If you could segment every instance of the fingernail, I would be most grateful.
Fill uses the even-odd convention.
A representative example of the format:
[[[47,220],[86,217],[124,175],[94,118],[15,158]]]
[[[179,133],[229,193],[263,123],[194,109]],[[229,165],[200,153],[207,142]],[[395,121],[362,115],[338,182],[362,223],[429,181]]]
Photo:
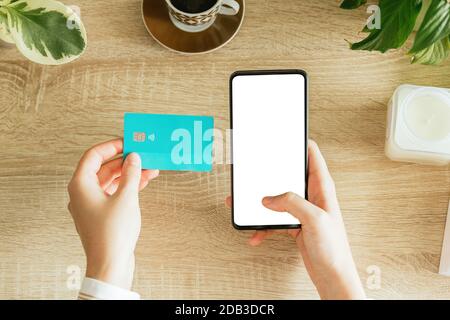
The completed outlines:
[[[152,178],[155,178],[159,176],[159,170],[154,170],[152,174]]]
[[[140,156],[136,153],[130,153],[127,157],[126,159],[130,165],[136,166],[140,166],[141,165],[141,161]]]
[[[266,205],[271,203],[273,201],[273,197],[269,196],[265,197],[264,197],[262,201],[264,205],[265,203]]]

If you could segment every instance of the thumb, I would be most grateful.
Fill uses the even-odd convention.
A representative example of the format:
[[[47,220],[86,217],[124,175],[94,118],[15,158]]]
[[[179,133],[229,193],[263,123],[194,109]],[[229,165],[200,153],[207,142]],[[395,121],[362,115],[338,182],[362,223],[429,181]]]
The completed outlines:
[[[136,153],[130,153],[126,158],[123,164],[122,168],[122,172],[119,186],[117,191],[120,195],[120,193],[127,192],[138,193],[141,176],[141,161],[140,156]]]
[[[263,197],[262,204],[269,209],[279,212],[287,212],[299,219],[302,224],[308,224],[312,222],[321,213],[321,209],[317,207],[308,201],[296,194],[292,192],[288,192],[283,194],[275,196]]]

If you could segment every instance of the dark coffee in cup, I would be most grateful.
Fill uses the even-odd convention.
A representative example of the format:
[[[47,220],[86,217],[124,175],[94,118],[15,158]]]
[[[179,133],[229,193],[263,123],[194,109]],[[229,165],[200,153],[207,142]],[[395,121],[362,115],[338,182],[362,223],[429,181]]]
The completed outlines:
[[[158,0],[161,1],[165,1],[167,5],[170,21],[178,28],[186,32],[200,32],[205,30],[211,26],[215,22],[217,15],[226,15],[230,16],[237,15],[240,9],[240,4],[235,0]]]
[[[170,0],[170,1],[174,7],[183,12],[192,13],[198,13],[203,12],[209,9],[214,6],[217,2],[219,0]]]

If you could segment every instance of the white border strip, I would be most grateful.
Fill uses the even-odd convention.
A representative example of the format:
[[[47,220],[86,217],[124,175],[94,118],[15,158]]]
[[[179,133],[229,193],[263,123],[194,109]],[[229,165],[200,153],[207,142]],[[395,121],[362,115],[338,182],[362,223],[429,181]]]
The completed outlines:
[[[449,202],[449,206],[447,214],[446,223],[444,234],[442,249],[440,263],[439,274],[447,276],[450,276],[450,200]]]

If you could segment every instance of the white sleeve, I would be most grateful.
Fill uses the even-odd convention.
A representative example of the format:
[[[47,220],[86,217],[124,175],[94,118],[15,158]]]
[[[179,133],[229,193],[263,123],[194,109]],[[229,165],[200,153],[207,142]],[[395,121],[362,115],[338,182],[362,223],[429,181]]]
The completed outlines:
[[[123,289],[117,286],[106,283],[95,279],[89,278],[84,278],[79,294],[78,299],[83,300],[139,300],[140,296],[138,293]]]

